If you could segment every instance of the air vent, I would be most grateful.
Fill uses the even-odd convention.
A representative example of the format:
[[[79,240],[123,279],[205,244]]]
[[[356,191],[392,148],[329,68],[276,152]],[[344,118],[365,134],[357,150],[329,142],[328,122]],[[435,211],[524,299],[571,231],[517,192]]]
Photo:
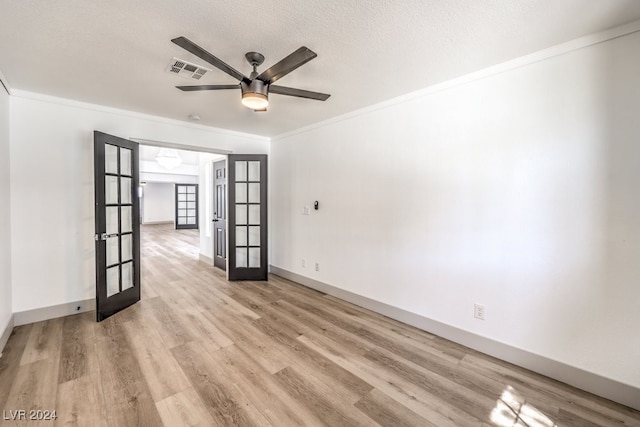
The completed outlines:
[[[200,80],[207,72],[212,70],[200,66],[174,57],[169,64],[166,70],[167,72],[191,79]]]

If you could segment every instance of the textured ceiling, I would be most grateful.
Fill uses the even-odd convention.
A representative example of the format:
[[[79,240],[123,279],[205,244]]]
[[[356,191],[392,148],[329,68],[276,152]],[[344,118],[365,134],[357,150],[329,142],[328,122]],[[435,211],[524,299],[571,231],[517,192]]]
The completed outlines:
[[[201,124],[267,136],[277,135],[480,69],[592,33],[640,19],[640,0],[393,0],[274,0],[270,1],[228,0],[136,0],[0,0],[0,70],[11,88],[72,99],[187,121],[189,113],[199,114]],[[259,51],[267,57],[261,71],[303,45],[317,52],[318,57],[280,80],[277,84],[332,94],[326,103],[272,94],[268,113],[255,113],[240,104],[240,91],[181,92],[173,87],[193,82],[164,72],[173,56],[214,68],[170,42],[176,36],[185,36],[247,75],[251,67],[243,60],[246,51]],[[232,78],[216,69],[205,76],[199,84],[236,84]]]

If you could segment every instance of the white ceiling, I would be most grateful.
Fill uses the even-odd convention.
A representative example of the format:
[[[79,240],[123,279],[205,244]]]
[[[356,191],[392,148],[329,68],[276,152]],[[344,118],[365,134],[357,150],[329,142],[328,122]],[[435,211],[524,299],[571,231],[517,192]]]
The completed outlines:
[[[640,0],[425,0],[280,0],[262,1],[240,0],[120,0],[98,1],[76,0],[0,0],[0,70],[11,88],[158,115],[188,122],[188,114],[199,114],[201,124],[267,136],[273,136],[286,132],[592,33],[640,19]],[[192,81],[164,72],[173,56],[214,68],[169,41],[178,36],[185,36],[246,75],[251,71],[243,56],[246,51],[259,51],[267,57],[261,71],[303,45],[318,53],[318,57],[280,80],[277,84],[332,94],[326,103],[271,94],[268,113],[255,113],[240,104],[240,91],[181,92],[174,85],[190,85]],[[234,79],[216,69],[196,84],[234,84]]]

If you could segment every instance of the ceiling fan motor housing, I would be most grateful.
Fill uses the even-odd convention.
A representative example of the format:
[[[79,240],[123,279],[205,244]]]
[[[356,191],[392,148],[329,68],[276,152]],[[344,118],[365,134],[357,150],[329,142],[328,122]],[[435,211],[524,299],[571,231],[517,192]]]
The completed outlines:
[[[245,81],[241,81],[240,84],[243,97],[247,93],[251,93],[260,94],[267,98],[268,94],[268,85],[261,80],[257,79],[253,79],[250,83],[246,83]]]

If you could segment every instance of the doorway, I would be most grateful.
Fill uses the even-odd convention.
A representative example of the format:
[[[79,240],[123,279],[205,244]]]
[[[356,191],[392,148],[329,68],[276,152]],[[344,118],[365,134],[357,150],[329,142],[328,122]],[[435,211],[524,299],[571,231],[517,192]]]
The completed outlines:
[[[222,226],[226,217],[226,200],[222,200],[220,207],[216,207],[214,189],[214,163],[226,163],[226,154],[202,151],[194,147],[179,147],[162,142],[145,140],[137,140],[140,144],[140,180],[144,185],[140,188],[141,222],[141,233],[149,232],[144,241],[151,241],[156,235],[159,240],[170,231],[165,228],[169,227],[177,233],[191,231],[189,237],[184,239],[196,243],[197,251],[192,251],[195,258],[226,271],[226,257],[222,257],[223,263],[213,255],[220,249],[226,256],[226,236],[223,245],[215,244],[216,225]],[[169,167],[162,166],[155,158],[162,152],[164,157],[175,156],[180,160],[169,162]],[[162,233],[153,233],[154,228],[162,229]],[[167,153],[167,147],[171,147],[171,152]],[[217,217],[219,222],[213,222]]]

